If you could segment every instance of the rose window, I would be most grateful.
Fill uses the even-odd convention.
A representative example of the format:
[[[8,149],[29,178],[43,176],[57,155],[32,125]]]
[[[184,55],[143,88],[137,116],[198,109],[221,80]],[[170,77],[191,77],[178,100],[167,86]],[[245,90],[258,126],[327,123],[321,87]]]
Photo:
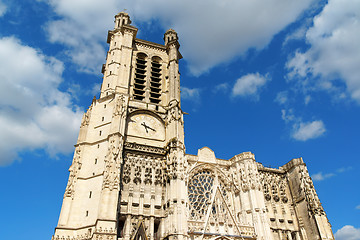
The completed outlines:
[[[190,219],[202,219],[206,213],[208,206],[211,202],[211,199],[213,191],[214,178],[212,173],[208,170],[204,170],[199,172],[193,176],[188,185],[188,194],[190,206]]]

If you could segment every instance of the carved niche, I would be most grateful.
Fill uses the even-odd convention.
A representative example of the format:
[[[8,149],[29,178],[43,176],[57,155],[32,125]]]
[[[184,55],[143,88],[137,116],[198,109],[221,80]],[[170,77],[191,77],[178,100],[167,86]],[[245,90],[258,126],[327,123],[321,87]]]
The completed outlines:
[[[188,166],[185,157],[185,147],[183,143],[176,138],[172,138],[168,143],[166,147],[166,149],[168,153],[166,159],[166,170],[167,182],[171,179],[179,179],[183,180],[185,179],[185,175]]]
[[[68,181],[65,192],[64,197],[74,197],[74,189],[77,178],[78,173],[81,168],[82,163],[81,162],[81,151],[79,145],[75,150],[75,152],[72,164],[69,169],[69,173],[70,172]]]
[[[264,197],[266,201],[268,201],[272,200],[276,202],[280,201],[284,203],[287,203],[289,199],[286,193],[286,188],[287,182],[286,177],[284,174],[274,173],[266,171],[261,171],[261,181],[263,188]]]
[[[128,184],[132,182],[136,185],[144,183],[146,185],[156,185],[161,186],[163,182],[163,172],[164,174],[163,167],[164,157],[144,154],[127,152],[124,157],[123,174],[122,180],[123,184]]]
[[[116,136],[111,139],[110,140],[107,154],[105,158],[105,169],[104,174],[103,189],[107,188],[111,190],[115,189],[119,189],[120,179],[120,171],[122,160],[122,151],[123,137],[121,136],[118,137]]]
[[[116,101],[115,107],[113,115],[115,116],[119,116],[124,117],[126,116],[125,112],[126,114],[127,105],[125,96],[121,94],[116,100]]]
[[[299,169],[300,175],[300,179],[301,183],[300,187],[304,193],[309,207],[310,212],[314,215],[324,215],[325,213],[319,199],[314,187],[312,180],[309,175],[307,169],[303,167]]]

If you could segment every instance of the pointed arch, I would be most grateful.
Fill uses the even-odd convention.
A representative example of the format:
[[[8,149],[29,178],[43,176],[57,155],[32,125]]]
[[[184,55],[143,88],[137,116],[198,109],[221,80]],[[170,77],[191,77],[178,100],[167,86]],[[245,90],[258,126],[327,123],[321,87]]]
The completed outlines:
[[[233,184],[231,184],[232,180],[227,177],[224,173],[216,164],[208,163],[203,163],[194,166],[187,174],[188,191],[189,207],[189,220],[198,221],[204,221],[208,212],[209,206],[216,191],[219,191],[222,196],[222,199],[227,202],[227,206],[231,207],[233,205],[233,201],[232,194],[227,193],[232,191]]]
[[[131,240],[148,240],[148,238],[147,238],[145,229],[143,221],[140,221],[138,224],[137,228],[134,234],[131,238]]]
[[[212,200],[209,206],[205,221],[204,229],[203,231],[203,235],[206,233],[213,233],[219,231],[214,229],[218,228],[220,225],[225,226],[223,234],[233,235],[237,235],[237,236],[241,235],[240,229],[236,221],[236,219],[226,201],[223,195],[219,186],[217,186],[213,195]]]
[[[132,112],[128,114],[128,116],[129,120],[131,116],[138,114],[148,114],[153,116],[159,120],[164,126],[165,124],[165,123],[164,119],[159,116],[156,112],[151,110],[150,110],[141,109],[133,111]]]
[[[193,167],[189,169],[187,176],[188,179],[190,179],[198,172],[202,170],[207,169],[217,173],[218,177],[220,177],[226,184],[226,182],[229,183],[232,181],[217,165],[218,164],[208,163],[202,163],[200,164],[196,163]]]

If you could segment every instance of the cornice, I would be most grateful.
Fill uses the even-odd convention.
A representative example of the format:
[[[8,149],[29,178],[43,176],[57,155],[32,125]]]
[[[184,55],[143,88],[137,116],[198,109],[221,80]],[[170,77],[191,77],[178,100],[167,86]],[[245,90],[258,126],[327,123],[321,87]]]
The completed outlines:
[[[123,32],[136,33],[134,34],[135,36],[138,30],[136,27],[129,25],[124,25],[122,26],[120,27],[122,28],[118,28],[111,30],[108,31],[107,42],[108,43],[110,43],[112,37],[115,33],[119,32]]]
[[[264,172],[268,172],[278,174],[285,174],[285,171],[280,169],[265,167],[261,165],[259,166],[258,164],[258,170]]]
[[[95,224],[87,225],[79,227],[75,228],[77,227],[59,227],[59,226],[54,229],[57,230],[80,230],[92,227],[96,227],[96,225],[97,225],[99,221],[108,222],[116,222],[114,223],[118,222],[116,220],[102,219],[97,219]]]
[[[164,52],[166,52],[166,48],[165,46],[161,44],[155,43],[148,41],[136,38],[135,41],[135,45],[148,47],[150,48]]]
[[[244,160],[251,160],[255,161],[255,155],[253,153],[249,152],[243,152],[243,153],[236,155],[230,159],[231,160],[229,161],[236,162]]]
[[[300,166],[303,165],[301,166],[306,166],[306,165],[301,157],[300,158],[296,158],[291,160],[280,168],[284,170],[287,172],[291,171],[294,167]]]
[[[87,177],[78,177],[78,180],[86,180],[101,176],[103,176],[103,173],[101,173],[99,174],[94,175]]]
[[[116,30],[122,31],[133,32],[137,32],[138,30],[139,29],[135,27],[130,25],[124,25],[119,29]]]
[[[124,144],[124,148],[128,150],[130,150],[144,152],[153,154],[164,155],[166,154],[166,150],[164,148],[158,147],[150,146],[134,143],[127,142]]]
[[[97,101],[99,103],[105,102],[106,101],[110,99],[113,99],[115,96],[114,97],[115,93],[112,93],[103,97],[98,98]]]
[[[111,124],[111,121],[105,123],[95,126],[94,125],[94,129],[105,126],[106,125]]]
[[[113,132],[115,133],[110,133],[108,136],[93,142],[85,141],[79,142],[74,145],[74,147],[86,145],[93,145],[98,144],[103,142],[108,141],[111,136],[119,136],[123,137],[123,135],[122,134],[118,132]]]

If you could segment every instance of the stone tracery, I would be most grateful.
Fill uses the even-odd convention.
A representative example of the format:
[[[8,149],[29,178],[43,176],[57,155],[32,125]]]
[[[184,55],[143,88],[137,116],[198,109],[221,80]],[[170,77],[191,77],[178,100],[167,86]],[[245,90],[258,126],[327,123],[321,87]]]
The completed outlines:
[[[218,171],[214,171],[208,168],[201,167],[189,180],[188,185],[189,212],[189,220],[205,221],[208,210],[213,204],[213,202],[219,202],[214,199],[217,190],[222,196],[221,201],[226,201],[227,206],[232,206],[230,201],[227,186],[224,182],[222,176],[218,175]],[[214,214],[221,214],[214,209]],[[212,206],[215,208],[218,208],[216,206]]]
[[[208,170],[203,170],[200,172],[196,173],[190,181],[188,187],[189,200],[190,204],[190,218],[202,220],[206,213],[209,202],[210,203],[213,191],[214,180],[214,176],[212,172]]]

